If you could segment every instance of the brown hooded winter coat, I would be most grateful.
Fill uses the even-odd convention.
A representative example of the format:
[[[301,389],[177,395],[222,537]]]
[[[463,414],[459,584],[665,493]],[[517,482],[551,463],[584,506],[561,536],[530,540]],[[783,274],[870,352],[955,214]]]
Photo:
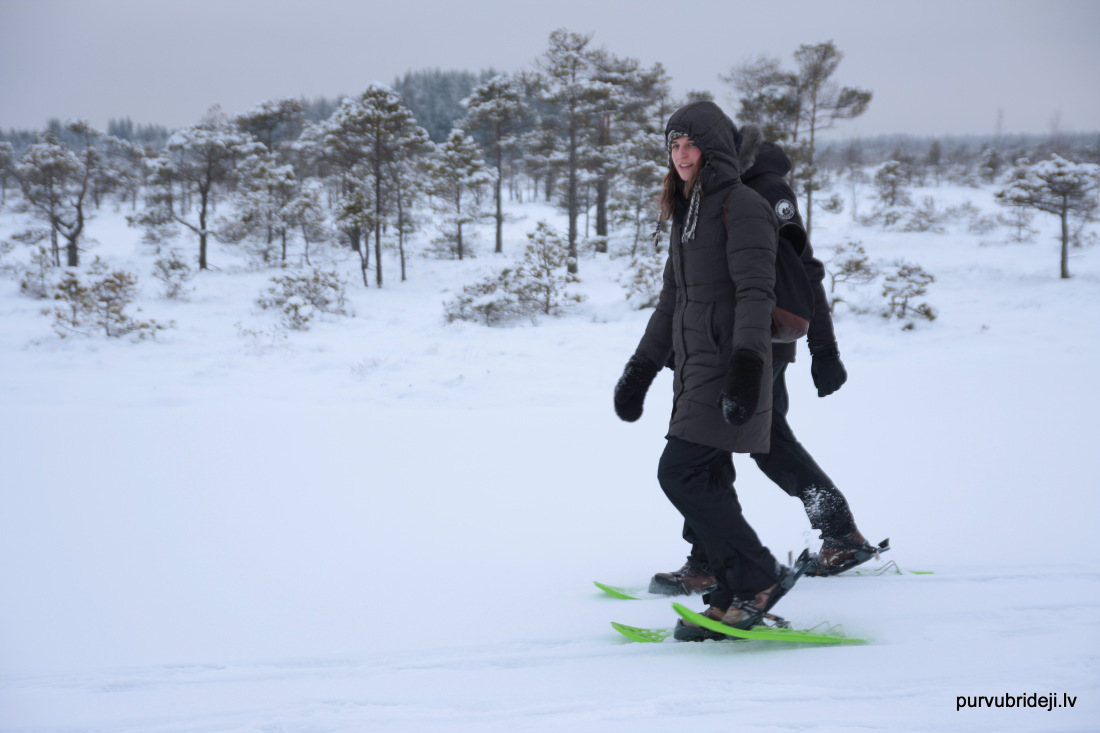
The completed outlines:
[[[719,107],[710,102],[697,102],[681,108],[670,118],[665,133],[680,132],[690,137],[703,153],[705,163],[698,180],[702,193],[694,239],[681,242],[688,207],[685,199],[673,215],[670,248],[659,301],[635,353],[658,365],[665,364],[671,350],[675,355],[674,401],[668,436],[738,453],[768,452],[771,421],[771,314],[774,307],[775,261],[778,223],[769,203],[742,183],[731,123]],[[733,427],[725,421],[718,405],[733,353],[744,349],[756,355],[764,365],[756,412],[744,425]]]

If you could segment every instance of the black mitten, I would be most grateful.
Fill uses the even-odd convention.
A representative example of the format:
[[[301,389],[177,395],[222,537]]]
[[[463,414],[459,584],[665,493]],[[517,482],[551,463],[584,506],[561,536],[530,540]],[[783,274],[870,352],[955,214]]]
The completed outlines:
[[[839,357],[839,353],[836,341],[824,342],[809,341],[809,349],[812,357],[811,374],[814,383],[818,390],[819,397],[824,397],[837,391],[847,381],[847,373]]]
[[[764,365],[763,359],[752,351],[741,349],[734,353],[719,401],[719,405],[726,422],[733,426],[741,426],[748,422],[754,415],[758,404]]]
[[[642,414],[645,395],[653,380],[660,369],[646,358],[635,354],[629,360],[620,379],[616,385],[614,393],[614,405],[616,413],[622,420],[630,422],[638,420]]]

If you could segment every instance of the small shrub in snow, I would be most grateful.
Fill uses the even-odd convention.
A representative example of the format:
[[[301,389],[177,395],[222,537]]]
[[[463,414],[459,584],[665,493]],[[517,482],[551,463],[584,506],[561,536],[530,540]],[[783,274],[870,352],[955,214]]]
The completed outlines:
[[[977,234],[985,234],[997,228],[1000,223],[997,216],[983,214],[981,210],[969,200],[957,206],[948,207],[945,212],[945,219],[961,221],[966,223],[968,233]]]
[[[577,281],[576,276],[567,271],[570,262],[566,240],[544,222],[539,222],[536,231],[528,234],[529,241],[521,263],[514,269],[506,269],[475,284],[464,286],[461,294],[443,304],[449,322],[460,320],[477,321],[492,325],[523,317],[534,318],[539,315],[554,315],[582,300],[582,296],[569,292],[568,286]]]
[[[281,328],[268,332],[261,329],[253,329],[244,327],[242,323],[238,322],[233,325],[237,328],[237,335],[248,342],[250,352],[257,354],[261,354],[270,349],[285,346],[288,338],[287,332]]]
[[[904,230],[908,232],[926,232],[941,233],[945,231],[944,225],[945,215],[936,209],[935,200],[931,197],[925,197],[919,206],[913,209],[905,223]]]
[[[164,287],[164,297],[171,299],[181,299],[187,290],[186,285],[194,276],[194,272],[177,250],[170,250],[160,258],[155,261],[153,274],[155,278],[161,281]]]
[[[830,279],[829,300],[830,312],[834,311],[837,303],[844,302],[844,298],[837,294],[836,289],[837,284],[842,283],[852,286],[867,284],[875,280],[879,274],[878,269],[870,261],[863,247],[860,242],[849,241],[836,247],[834,257],[826,262],[827,270]]]
[[[53,298],[58,304],[52,312],[55,332],[63,338],[73,334],[91,335],[90,331],[101,329],[107,337],[116,338],[128,335],[134,335],[141,339],[152,336],[166,327],[156,321],[135,319],[126,314],[126,309],[135,299],[137,292],[137,280],[134,275],[122,270],[110,271],[106,264],[97,257],[87,273],[87,281],[81,280],[81,274],[75,269],[68,269],[53,289]]]
[[[569,286],[578,281],[577,275],[569,271],[571,262],[566,241],[562,235],[552,229],[544,222],[539,222],[535,232],[528,233],[528,241],[523,260],[517,269],[512,291],[537,314],[552,315],[581,301],[583,296],[569,292]]]
[[[55,283],[55,275],[54,258],[45,247],[40,247],[32,254],[29,267],[21,268],[19,281],[21,294],[40,300],[52,297],[52,289]]]
[[[506,269],[496,276],[488,278],[473,284],[464,286],[460,294],[444,304],[445,313],[449,323],[458,320],[477,321],[487,326],[495,325],[529,314],[516,294],[511,291],[514,270]]]
[[[886,276],[882,293],[883,297],[887,299],[887,304],[880,314],[885,318],[909,319],[904,329],[913,329],[913,319],[933,320],[937,317],[934,309],[926,303],[913,304],[913,301],[926,294],[928,285],[934,281],[934,277],[922,269],[919,265],[900,260],[894,263],[894,271]]]
[[[1030,226],[1036,215],[1033,211],[1020,207],[1014,207],[998,216],[998,222],[1012,229],[1008,240],[1013,243],[1031,243],[1038,231]]]
[[[325,312],[346,315],[346,286],[335,270],[329,272],[311,269],[300,272],[273,277],[271,286],[257,299],[257,304],[265,309],[277,309],[281,311],[283,323],[289,328],[296,330],[307,330],[312,319],[318,312]]]
[[[822,200],[819,204],[820,208],[824,211],[831,214],[839,214],[843,212],[844,206],[844,199],[838,194],[834,194],[827,198]]]

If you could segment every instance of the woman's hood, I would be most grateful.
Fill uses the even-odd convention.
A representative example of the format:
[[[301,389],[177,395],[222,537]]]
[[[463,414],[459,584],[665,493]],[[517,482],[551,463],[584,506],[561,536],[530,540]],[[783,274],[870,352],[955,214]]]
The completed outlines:
[[[673,131],[689,136],[703,154],[706,162],[699,178],[703,191],[713,191],[740,178],[741,170],[732,122],[717,105],[709,101],[697,101],[681,107],[670,118],[665,129],[665,140]]]

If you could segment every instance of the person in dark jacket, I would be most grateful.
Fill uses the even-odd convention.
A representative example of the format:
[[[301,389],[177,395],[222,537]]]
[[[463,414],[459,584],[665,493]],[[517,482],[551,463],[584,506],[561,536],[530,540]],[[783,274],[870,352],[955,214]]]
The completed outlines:
[[[801,499],[812,527],[820,532],[822,546],[805,572],[809,575],[833,575],[853,567],[873,557],[879,548],[872,547],[858,530],[845,497],[797,439],[787,420],[789,401],[785,380],[786,367],[795,361],[796,346],[795,342],[772,342],[772,420],[769,452],[753,452],[752,457],[763,472],[789,495]],[[823,264],[815,258],[799,214],[795,196],[785,178],[792,168],[789,159],[780,146],[764,140],[758,126],[747,125],[739,130],[734,126],[742,182],[765,198],[772,207],[779,224],[778,237],[790,240],[795,251],[799,251],[813,287],[815,306],[807,337],[812,360],[811,375],[820,398],[838,391],[847,379],[847,373],[840,359],[828,303],[823,283],[825,272]],[[693,546],[686,562],[678,571],[655,574],[649,591],[671,595],[706,592],[718,582],[709,567],[704,548],[686,522],[683,536]]]
[[[726,115],[713,102],[701,101],[684,106],[672,115],[665,130],[670,162],[661,202],[662,215],[673,220],[670,247],[660,297],[643,336],[615,388],[614,407],[621,420],[634,421],[640,417],[647,389],[671,353],[674,357],[673,410],[658,471],[660,485],[704,549],[718,586],[703,599],[709,604],[705,615],[741,629],[756,625],[803,573],[805,557],[791,569],[779,564],[743,516],[733,485],[735,474],[731,453],[767,453],[770,444],[772,409],[771,316],[775,301],[774,287],[778,221],[767,201],[742,183],[733,130]],[[710,633],[684,621],[677,624],[676,638],[690,640],[706,639]]]

